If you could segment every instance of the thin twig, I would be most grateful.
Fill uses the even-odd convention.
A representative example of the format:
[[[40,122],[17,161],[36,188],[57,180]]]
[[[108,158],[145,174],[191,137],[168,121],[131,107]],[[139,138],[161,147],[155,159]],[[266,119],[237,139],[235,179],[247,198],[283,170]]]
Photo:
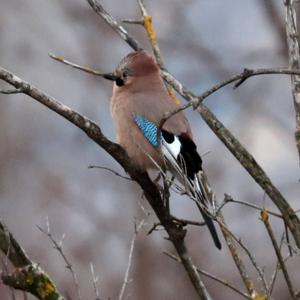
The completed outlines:
[[[63,234],[61,240],[58,242],[55,240],[51,232],[50,227],[49,219],[47,216],[46,221],[46,230],[43,229],[43,228],[38,225],[36,225],[39,230],[49,238],[52,243],[54,247],[59,253],[63,259],[66,264],[66,267],[70,272],[72,276],[77,295],[78,300],[82,300],[82,298],[79,284],[76,272],[74,270],[71,263],[70,262],[63,250],[63,241],[65,237],[65,234]]]
[[[146,7],[143,0],[137,0],[138,5],[142,16],[142,24],[145,29],[150,43],[157,63],[159,66],[161,70],[166,70],[166,69],[157,40],[157,35],[155,29],[153,25],[153,20],[152,16],[148,14]],[[173,87],[167,83],[166,84],[167,89],[169,93],[169,94],[175,103],[179,105],[181,101],[177,99]]]
[[[218,208],[217,212],[224,208],[225,205],[229,203],[234,203],[246,206],[252,208],[256,210],[262,211],[264,208],[248,202],[237,200],[233,199],[230,195],[225,194],[224,200]],[[269,210],[265,210],[271,215],[282,219],[282,215],[279,214],[271,211]]]
[[[280,266],[278,259],[277,260],[276,265],[269,284],[269,289],[271,296],[274,288],[275,284],[275,283],[277,276]],[[281,238],[280,245],[280,252],[281,250],[283,245],[284,237],[284,233],[283,233]]]
[[[124,27],[118,24],[116,20],[109,14],[97,0],[87,0],[87,1],[93,9],[116,33],[124,40],[135,50],[137,50],[141,49],[141,47],[136,39],[132,38],[128,33]]]
[[[143,226],[145,222],[145,221],[143,218],[137,226],[135,222],[135,227],[134,234],[131,241],[129,254],[128,261],[125,273],[123,282],[121,288],[118,298],[118,300],[123,300],[124,295],[126,287],[129,282],[129,276],[130,268],[132,264],[133,253],[136,240],[137,236],[139,232]]]
[[[164,69],[164,64],[162,56],[158,45],[156,32],[152,24],[152,16],[149,15],[147,11],[143,0],[137,0],[137,1],[141,14],[143,18],[143,25],[145,28],[150,42],[153,50],[154,55],[158,64],[161,69]]]
[[[238,270],[242,280],[251,298],[255,298],[258,294],[256,291],[255,286],[252,279],[250,277],[246,267],[240,255],[236,246],[235,242],[230,234],[228,229],[221,211],[219,211],[217,215],[217,220],[229,250],[231,255]]]
[[[159,222],[155,222],[156,223],[153,223],[152,227],[151,227],[149,231],[148,229],[147,235],[149,235],[153,233],[155,231],[159,231],[158,227],[162,226],[163,225]]]
[[[240,238],[236,237],[234,233],[227,228],[226,227],[227,232],[239,245],[244,251],[248,257],[252,264],[256,270],[262,283],[264,290],[265,294],[268,295],[268,299],[270,296],[268,286],[262,269],[259,267],[256,261],[256,260],[250,250],[245,245],[241,240]]]
[[[133,181],[133,179],[129,177],[123,175],[107,167],[100,166],[90,165],[87,167],[90,169],[99,169],[106,170],[110,172],[119,177],[120,177],[129,181]]]
[[[102,75],[104,74],[99,71],[89,67],[87,67],[77,64],[65,59],[64,57],[49,53],[48,55],[53,59],[59,62],[72,67],[79,70],[89,73],[93,75],[100,76],[104,76]]]
[[[143,25],[144,23],[144,19],[135,20],[131,19],[123,19],[122,22],[125,23],[130,24],[134,24]]]
[[[238,288],[231,284],[226,280],[218,277],[204,270],[197,268],[197,271],[204,276],[216,281],[217,282],[231,289],[235,292],[247,299],[251,300],[253,298],[249,296],[249,295],[238,289]],[[166,251],[163,251],[163,254],[180,263],[181,263],[181,261],[179,257]]]
[[[269,216],[267,211],[262,209],[261,214],[261,219],[263,222],[267,230],[269,236],[272,242],[273,247],[275,251],[276,255],[282,271],[287,285],[291,296],[294,299],[296,299],[294,289],[285,264],[283,258],[281,254],[280,247],[279,247],[275,237],[269,221]]]
[[[28,292],[35,296],[41,300],[63,300],[65,299],[61,296],[53,282],[49,276],[39,265],[32,261],[30,259],[14,237],[8,230],[4,224],[0,220],[0,250],[4,253],[6,257],[13,265],[16,269],[10,274],[1,274],[1,278],[3,283],[8,286],[26,292]],[[27,279],[31,277],[31,281]]]
[[[260,68],[258,69],[245,69],[241,72],[237,74],[233,75],[229,78],[221,81],[208,89],[199,95],[198,96],[194,95],[186,88],[182,85],[169,73],[165,71],[161,71],[162,76],[169,84],[173,84],[174,87],[177,91],[181,95],[189,100],[188,104],[182,106],[179,111],[173,111],[176,113],[189,107],[193,106],[195,110],[204,100],[224,87],[237,81],[235,87],[239,86],[243,82],[249,78],[254,76],[269,75],[300,75],[300,69],[278,68]]]
[[[93,263],[91,261],[90,266],[90,268],[92,276],[93,286],[94,292],[96,297],[95,300],[100,300],[99,291],[98,287],[99,277],[95,275]]]
[[[8,95],[13,94],[18,94],[23,92],[21,88],[17,89],[12,89],[6,90],[0,89],[0,94],[4,94]]]
[[[200,226],[204,226],[207,224],[204,222],[199,222],[195,221],[182,218],[179,218],[172,215],[173,216],[171,216],[173,220],[177,222],[183,226],[189,225]]]

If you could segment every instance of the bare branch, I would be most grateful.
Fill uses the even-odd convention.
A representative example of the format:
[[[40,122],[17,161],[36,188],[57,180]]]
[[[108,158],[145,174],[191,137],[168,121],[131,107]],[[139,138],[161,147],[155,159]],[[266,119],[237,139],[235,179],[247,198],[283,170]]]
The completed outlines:
[[[8,275],[9,274],[8,267],[7,254],[5,257],[5,261],[1,255],[0,254],[0,258],[3,268],[3,273],[4,275]],[[11,298],[12,300],[16,300],[16,298],[15,291],[13,287],[9,286],[9,287],[11,294]],[[2,270],[0,270],[1,272],[2,275]]]
[[[247,299],[252,300],[250,299],[254,299],[247,294],[243,292],[231,284],[226,280],[218,277],[204,270],[197,268],[197,270],[201,275],[205,275],[204,276],[214,280],[219,283],[231,289],[235,292]],[[180,263],[181,263],[181,261],[179,257],[170,253],[166,251],[163,251],[163,253],[172,259]]]
[[[54,54],[49,53],[48,55],[53,59],[64,64],[88,73],[98,76],[103,76],[103,72],[102,74],[100,71],[93,69],[89,67],[85,67],[74,63],[67,60],[63,57],[62,56],[58,56]]]
[[[290,68],[296,69],[300,69],[300,54],[298,38],[299,38],[299,33],[297,27],[297,18],[296,11],[294,8],[296,1],[292,0],[285,0],[284,2],[286,9],[286,30]],[[298,75],[291,76],[294,105],[296,116],[296,123],[295,138],[296,144],[298,151],[299,157],[300,159],[300,76]]]
[[[135,222],[135,227],[134,234],[131,241],[129,254],[127,266],[125,273],[123,282],[118,298],[118,300],[123,300],[124,295],[126,287],[129,282],[129,276],[130,268],[132,264],[133,253],[136,240],[137,236],[139,232],[142,228],[144,226],[145,220],[143,219],[137,226]]]
[[[141,49],[141,47],[138,42],[138,41],[133,38],[129,35],[124,27],[119,25],[116,21],[103,7],[97,0],[87,0],[87,1],[93,9],[110,27],[124,40],[135,50],[137,50]]]
[[[47,216],[46,224],[47,230],[45,230],[41,227],[37,225],[38,229],[49,238],[52,243],[54,247],[59,253],[63,259],[66,264],[66,267],[70,272],[72,276],[76,291],[78,300],[82,300],[82,298],[79,284],[76,272],[74,270],[71,264],[63,250],[63,241],[65,236],[63,233],[61,240],[58,242],[54,239],[50,229],[50,225],[48,217]]]
[[[153,17],[148,14],[143,0],[137,0],[137,2],[139,6],[141,14],[143,18],[143,27],[144,25],[146,31],[153,50],[154,55],[159,66],[163,71],[164,68],[164,64],[163,60],[157,41],[157,35],[155,30],[152,24],[152,18]]]
[[[243,201],[233,199],[230,195],[225,194],[224,200],[223,201],[219,207],[218,206],[218,211],[220,211],[226,204],[231,203],[235,203],[246,206],[252,208],[256,210],[262,211],[265,208],[261,207],[260,207],[251,203]],[[282,219],[282,215],[279,214],[271,211],[270,210],[266,210],[268,213],[269,214],[271,215]]]
[[[229,250],[231,255],[238,270],[242,280],[248,292],[252,299],[258,295],[256,291],[255,286],[252,279],[251,279],[249,275],[246,267],[241,257],[240,256],[234,240],[230,234],[221,211],[218,211],[217,220],[224,237]]]
[[[1,251],[5,254],[8,260],[12,262],[12,264],[16,267],[23,267],[28,265],[31,264],[31,261],[25,252],[15,239],[13,235],[9,232],[5,225],[0,221],[0,247]]]
[[[267,298],[270,298],[270,293],[268,287],[263,271],[258,265],[255,258],[249,249],[245,245],[240,238],[236,237],[234,233],[227,228],[226,227],[227,234],[229,234],[232,238],[232,239],[238,243],[238,244],[244,251],[248,257],[253,266],[256,270],[262,283],[264,290],[265,295],[266,293]]]
[[[10,274],[1,274],[1,278],[3,283],[13,288],[28,292],[34,295],[41,300],[64,300],[64,298],[60,295],[51,279],[45,271],[37,264],[30,260],[25,252],[2,222],[0,222],[0,250],[4,253],[15,268],[14,272]]]
[[[189,225],[200,226],[204,226],[207,224],[204,222],[199,222],[191,220],[180,218],[178,218],[174,216],[172,216],[173,220],[174,220],[183,226]]]
[[[281,254],[280,248],[277,242],[270,224],[269,221],[269,216],[267,211],[262,209],[261,214],[261,219],[263,222],[267,230],[269,236],[272,242],[273,247],[275,251],[278,261],[282,271],[289,290],[290,294],[293,299],[297,299],[296,294],[292,285],[291,279],[290,278],[283,258]]]
[[[192,93],[175,79],[171,74],[165,71],[161,71],[161,75],[170,85],[171,83],[178,93],[188,100],[190,100],[188,104],[182,106],[178,112],[189,107],[193,106],[195,110],[201,102],[202,103],[205,99],[224,87],[233,83],[237,81],[237,82],[234,86],[235,89],[239,86],[249,78],[254,76],[269,75],[300,75],[300,69],[274,68],[261,68],[257,69],[244,69],[242,72],[232,76],[229,78],[221,81],[197,96]],[[174,114],[177,112],[176,110]]]
[[[90,268],[92,276],[93,284],[94,292],[96,296],[96,299],[94,300],[100,300],[99,292],[98,288],[98,284],[99,278],[98,276],[95,276],[94,268],[93,263],[90,263]]]
[[[127,180],[129,181],[133,181],[133,179],[129,177],[123,175],[109,168],[100,166],[89,165],[88,168],[91,169],[99,169],[106,170],[112,173],[117,176]]]

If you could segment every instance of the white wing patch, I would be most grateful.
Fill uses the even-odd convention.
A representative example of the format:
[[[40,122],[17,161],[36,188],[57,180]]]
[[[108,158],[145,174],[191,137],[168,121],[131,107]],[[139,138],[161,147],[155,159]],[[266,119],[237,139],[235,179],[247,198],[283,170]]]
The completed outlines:
[[[165,154],[164,149],[166,152],[166,148],[165,150],[164,147],[167,148],[168,152],[172,154],[175,159],[177,159],[179,154],[181,150],[181,144],[178,137],[176,136],[174,136],[174,141],[171,143],[167,143],[162,137],[163,142],[163,146],[162,149],[164,156]]]

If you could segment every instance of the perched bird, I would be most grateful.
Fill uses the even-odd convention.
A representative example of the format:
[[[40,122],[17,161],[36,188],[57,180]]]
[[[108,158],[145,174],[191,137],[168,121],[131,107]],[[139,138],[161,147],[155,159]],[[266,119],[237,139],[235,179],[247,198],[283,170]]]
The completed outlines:
[[[193,197],[208,227],[217,248],[221,250],[221,244],[212,220],[209,215],[209,206],[211,202],[207,189],[202,168],[202,160],[193,141],[191,128],[183,112],[176,113],[166,120],[160,130],[159,126],[166,113],[173,111],[179,107],[170,96],[160,75],[160,70],[153,57],[144,50],[139,50],[128,55],[121,61],[113,73],[103,74],[104,78],[114,81],[113,92],[111,100],[111,112],[116,127],[118,143],[125,149],[135,165],[144,171],[155,168],[168,169],[185,186],[189,195]]]

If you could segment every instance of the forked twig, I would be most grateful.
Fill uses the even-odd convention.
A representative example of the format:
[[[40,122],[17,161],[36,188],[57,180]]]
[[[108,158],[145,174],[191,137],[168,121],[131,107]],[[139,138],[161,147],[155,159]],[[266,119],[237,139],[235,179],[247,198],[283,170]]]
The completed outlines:
[[[72,266],[72,265],[64,252],[62,247],[63,241],[65,237],[65,234],[63,234],[61,240],[58,242],[55,240],[51,232],[50,227],[49,219],[47,216],[46,221],[46,230],[41,227],[38,225],[36,225],[39,230],[49,238],[52,243],[54,247],[59,253],[63,259],[66,264],[66,267],[70,272],[72,276],[74,284],[76,289],[77,295],[78,300],[82,300],[82,298],[79,284],[78,280],[77,275]]]

